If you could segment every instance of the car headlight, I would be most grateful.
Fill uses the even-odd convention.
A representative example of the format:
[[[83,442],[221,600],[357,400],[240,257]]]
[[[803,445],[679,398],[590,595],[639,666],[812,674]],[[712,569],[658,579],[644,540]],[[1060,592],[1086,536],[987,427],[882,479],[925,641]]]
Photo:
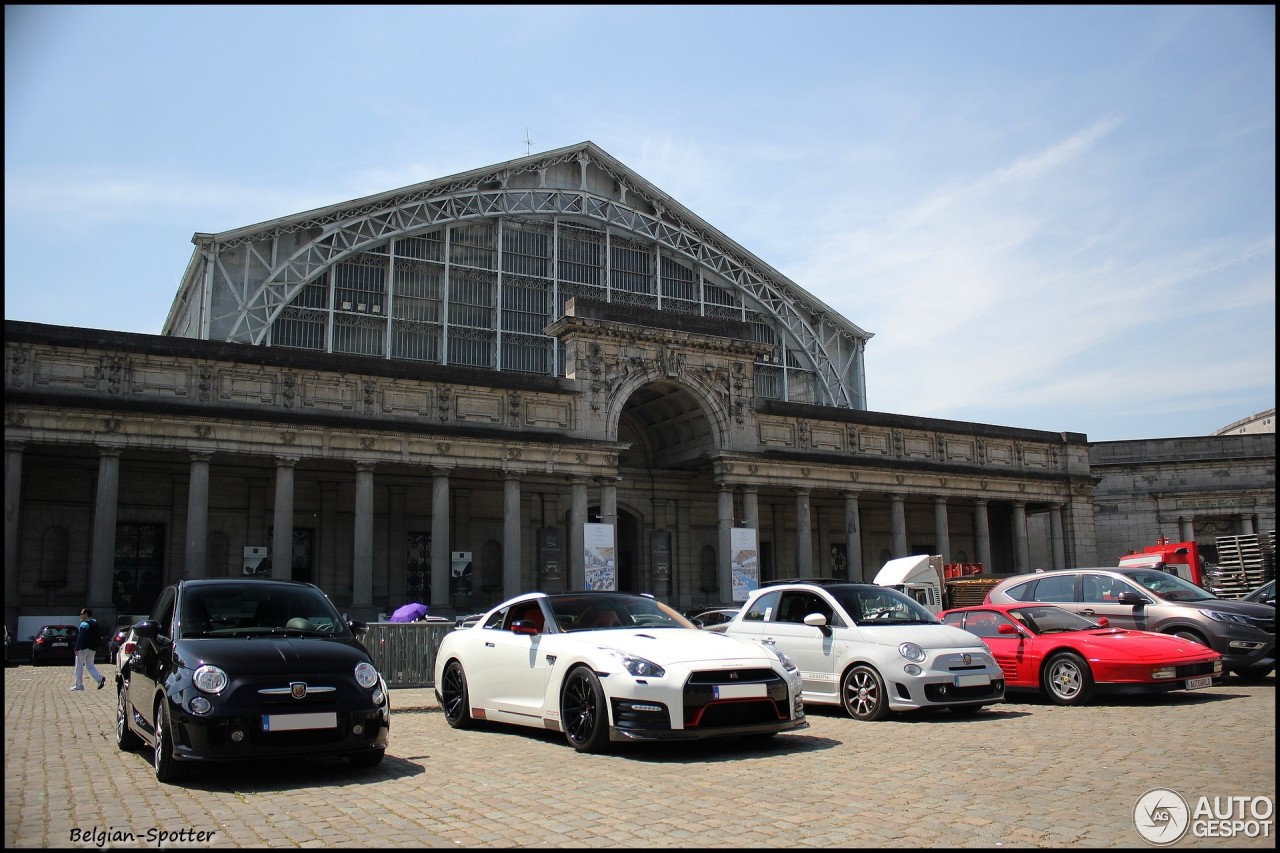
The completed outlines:
[[[926,656],[924,651],[918,644],[911,642],[904,642],[898,648],[900,655],[909,660],[918,663],[924,661]]]
[[[616,650],[605,650],[614,657],[627,672],[633,676],[658,678],[665,675],[665,669],[653,662],[643,658]]]
[[[229,679],[225,671],[218,667],[209,665],[201,665],[193,674],[193,682],[196,687],[203,692],[215,694],[219,693],[226,688],[229,683]]]
[[[786,671],[790,672],[794,672],[798,671],[798,667],[784,652],[772,645],[764,645],[764,647],[774,654],[778,659]]]
[[[375,667],[370,662],[360,662],[355,668],[354,672],[357,683],[362,687],[367,688],[371,688],[377,685],[379,680],[379,676]]]
[[[1211,610],[1203,610],[1202,613],[1210,618],[1220,622],[1247,625],[1252,624],[1247,618],[1234,614]]]

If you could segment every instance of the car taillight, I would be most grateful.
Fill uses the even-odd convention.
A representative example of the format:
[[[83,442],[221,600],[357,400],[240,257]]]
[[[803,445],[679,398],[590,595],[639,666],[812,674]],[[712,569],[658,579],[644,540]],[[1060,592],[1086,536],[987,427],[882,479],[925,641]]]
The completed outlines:
[[[43,637],[38,637],[35,641],[37,645],[40,645],[45,643],[45,638]]]
[[[123,650],[126,655],[130,655],[134,652],[136,645],[134,642],[126,642],[123,647]]]

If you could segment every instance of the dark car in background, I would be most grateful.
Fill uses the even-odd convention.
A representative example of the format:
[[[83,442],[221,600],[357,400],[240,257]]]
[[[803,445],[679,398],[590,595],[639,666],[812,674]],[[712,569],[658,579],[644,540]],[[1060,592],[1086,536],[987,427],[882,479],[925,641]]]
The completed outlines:
[[[1275,608],[1275,580],[1271,580],[1244,596],[1241,600],[1251,602],[1264,604]]]
[[[133,654],[123,657],[117,676],[116,740],[120,750],[152,749],[157,780],[167,783],[181,780],[194,763],[332,755],[347,757],[355,767],[371,767],[381,762],[389,739],[390,705],[387,687],[358,637],[368,626],[345,619],[318,586],[295,581],[225,578],[182,580],[162,591],[149,618],[133,625]]]
[[[711,608],[686,613],[687,617],[699,628],[710,628],[723,625],[732,620],[738,613],[740,608]]]
[[[79,629],[77,625],[45,625],[32,637],[31,660],[32,665],[73,663],[75,659],[75,645],[78,637]]]
[[[1172,573],[1155,568],[1135,567],[1101,567],[1041,571],[1007,578],[988,590],[985,601],[996,604],[1051,603],[1090,619],[1106,617],[1110,626],[1169,634],[1206,645],[1222,655],[1224,667],[1245,680],[1263,680],[1275,667],[1275,609],[1262,604],[1220,597]]]

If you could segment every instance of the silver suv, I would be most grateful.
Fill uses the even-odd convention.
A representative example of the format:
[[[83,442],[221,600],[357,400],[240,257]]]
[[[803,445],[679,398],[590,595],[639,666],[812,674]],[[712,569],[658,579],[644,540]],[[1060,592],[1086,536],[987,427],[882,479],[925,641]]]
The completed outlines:
[[[1224,667],[1245,680],[1263,679],[1275,666],[1275,609],[1261,604],[1221,598],[1173,574],[1158,569],[1105,567],[1044,571],[1007,578],[989,590],[985,599],[991,603],[1049,602],[1089,618],[1106,617],[1110,626],[1172,634],[1209,646],[1223,655]]]

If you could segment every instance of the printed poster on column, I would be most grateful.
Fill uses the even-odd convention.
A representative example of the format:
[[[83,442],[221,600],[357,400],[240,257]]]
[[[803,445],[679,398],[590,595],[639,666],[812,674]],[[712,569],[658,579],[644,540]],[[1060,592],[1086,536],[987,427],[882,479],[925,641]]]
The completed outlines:
[[[750,593],[759,587],[759,573],[757,543],[757,531],[753,528],[732,528],[731,533],[731,555],[732,593],[734,602],[745,602]]]
[[[587,590],[617,591],[617,569],[615,557],[614,526],[610,524],[588,523],[584,525],[584,561]]]

